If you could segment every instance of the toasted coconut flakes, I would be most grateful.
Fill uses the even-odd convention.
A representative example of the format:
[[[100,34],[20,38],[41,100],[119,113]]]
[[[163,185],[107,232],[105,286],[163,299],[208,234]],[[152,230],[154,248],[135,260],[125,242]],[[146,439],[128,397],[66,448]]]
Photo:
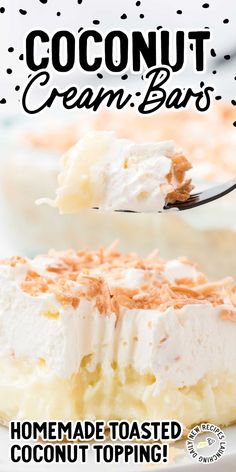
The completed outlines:
[[[181,154],[176,154],[171,157],[172,162],[172,166],[170,171],[167,176],[167,184],[161,185],[161,189],[166,195],[166,204],[170,203],[174,203],[178,201],[186,201],[189,197],[191,191],[194,187],[190,178],[185,180],[185,174],[192,166],[185,156]]]
[[[62,263],[57,262],[59,263],[57,264],[53,264],[46,266],[46,270],[49,272],[62,273],[65,271],[66,266]]]
[[[190,170],[192,167],[191,163],[190,163],[184,155],[180,154],[175,154],[172,158],[174,176],[179,183],[182,183],[184,179],[186,171]]]
[[[193,280],[191,278],[185,277],[183,278],[177,278],[175,279],[175,283],[178,285],[185,285],[191,287],[192,284],[193,286]]]
[[[194,188],[192,184],[190,179],[186,181],[181,185],[168,193],[166,199],[166,203],[173,203],[178,202],[176,201],[182,202],[186,201],[189,197],[191,190]]]
[[[188,298],[197,298],[197,299],[201,298],[201,299],[205,297],[203,295],[200,291],[200,293],[191,288],[181,285],[183,286],[172,286],[172,291],[175,293],[180,294]]]
[[[194,279],[188,278],[178,279],[174,284],[165,278],[165,262],[155,253],[145,259],[141,259],[134,253],[125,255],[118,252],[114,244],[107,249],[101,249],[97,252],[89,251],[76,251],[58,252],[52,251],[45,257],[46,261],[43,275],[35,270],[28,270],[20,285],[22,290],[32,296],[36,297],[43,293],[53,293],[57,300],[62,306],[76,309],[79,305],[81,298],[94,299],[96,307],[102,315],[108,315],[114,313],[119,317],[122,306],[131,309],[157,309],[163,312],[170,308],[181,308],[186,305],[209,303],[213,306],[224,304],[226,300],[230,300],[233,306],[236,306],[236,286],[232,287],[232,278],[227,278],[218,282],[210,283],[205,276],[196,270],[196,275]],[[126,270],[131,268],[143,270],[145,282],[138,287],[130,288],[122,285]],[[25,259],[15,257],[2,262],[6,264],[13,265],[19,261],[24,264]],[[184,262],[193,265],[190,261],[186,262],[186,259],[180,259]]]
[[[226,309],[222,309],[224,310],[221,310],[220,315],[223,319],[228,319],[228,320],[236,322],[236,309],[235,311]]]
[[[4,260],[0,260],[0,265],[8,265],[12,267],[14,267],[18,264],[26,264],[28,260],[23,257],[19,256],[14,256],[12,257]]]
[[[70,307],[70,306],[75,309],[78,308],[80,302],[80,298],[77,296],[73,296],[67,293],[61,293],[57,291],[55,291],[55,295],[58,302],[60,303],[65,307]]]
[[[222,289],[232,284],[233,280],[231,277],[228,277],[218,282],[212,282],[214,283],[207,282],[204,284],[200,285],[196,285],[195,290],[196,290],[206,295],[207,293],[211,293],[215,290],[220,289]]]

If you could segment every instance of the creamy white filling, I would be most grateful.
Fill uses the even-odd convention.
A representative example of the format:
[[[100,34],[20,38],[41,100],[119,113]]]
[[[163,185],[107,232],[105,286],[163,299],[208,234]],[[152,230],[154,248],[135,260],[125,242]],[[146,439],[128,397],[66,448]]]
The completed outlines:
[[[33,297],[21,290],[19,284],[29,266],[33,268],[33,263],[13,267],[1,266],[0,277],[0,356],[11,355],[34,362],[45,359],[45,370],[40,369],[40,375],[68,377],[78,370],[84,356],[90,356],[88,367],[92,371],[99,362],[106,373],[110,374],[111,362],[115,361],[121,370],[131,366],[140,373],[150,372],[157,377],[160,388],[168,383],[181,387],[194,384],[208,373],[226,371],[235,371],[236,361],[236,323],[220,318],[221,308],[233,309],[227,300],[223,306],[213,307],[210,303],[191,305],[187,305],[180,309],[170,308],[164,312],[160,312],[156,309],[148,310],[122,308],[118,322],[115,314],[101,315],[95,306],[95,300],[81,299],[78,309],[62,307],[51,293]],[[125,286],[129,286],[128,278],[132,279],[130,286],[140,286],[143,282],[140,271],[135,269],[126,273]],[[193,276],[192,266],[174,261],[177,276]],[[55,319],[44,316],[47,311],[59,311],[59,317]]]
[[[102,209],[106,210],[125,209],[145,212],[162,210],[165,205],[165,200],[168,192],[167,188],[162,186],[167,184],[170,191],[167,176],[171,169],[172,163],[169,157],[173,155],[175,151],[175,146],[173,142],[134,144],[126,140],[118,140],[113,138],[107,153],[104,157],[103,161],[98,163],[94,168],[92,172],[93,185],[96,190],[100,188],[100,192],[96,192],[94,196],[98,206]]]

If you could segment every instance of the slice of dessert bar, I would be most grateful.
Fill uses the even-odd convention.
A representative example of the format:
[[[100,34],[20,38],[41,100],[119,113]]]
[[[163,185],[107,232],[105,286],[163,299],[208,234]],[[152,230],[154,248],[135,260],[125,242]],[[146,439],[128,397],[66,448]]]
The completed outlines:
[[[187,200],[192,189],[191,179],[185,177],[185,173],[192,167],[181,151],[177,149],[173,141],[153,142],[146,142],[142,144],[136,144],[129,140],[116,138],[112,132],[100,131],[91,131],[66,153],[62,160],[62,171],[59,177],[59,186],[54,203],[46,199],[41,199],[59,208],[61,213],[72,213],[84,208],[99,208],[105,210],[128,210],[142,212],[154,212],[161,211],[167,203]]]
[[[55,420],[110,419],[145,420],[178,419],[187,427],[203,421],[208,421],[218,425],[227,425],[236,421],[236,288],[230,279],[211,283],[191,262],[182,258],[165,262],[156,253],[143,260],[135,254],[122,255],[114,245],[107,249],[96,252],[70,251],[39,256],[32,260],[16,257],[0,262],[0,419],[6,424],[13,419]]]

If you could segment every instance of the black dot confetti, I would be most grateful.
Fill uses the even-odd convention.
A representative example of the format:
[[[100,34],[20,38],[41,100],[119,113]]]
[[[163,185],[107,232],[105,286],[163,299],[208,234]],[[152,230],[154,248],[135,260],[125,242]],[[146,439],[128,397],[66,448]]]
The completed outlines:
[[[9,44],[5,46],[5,47],[8,52],[11,53],[16,52],[10,56],[8,56],[8,60],[11,56],[11,60],[16,54],[16,58],[19,54],[19,60],[24,60],[24,55],[19,53],[17,50],[16,45],[13,47],[9,47],[8,48]],[[134,0],[133,5],[140,8],[136,10],[137,18],[138,18],[142,19],[146,17],[145,12],[140,14],[140,10],[142,13],[143,8],[140,6],[144,4],[144,2]],[[29,18],[30,16],[30,11],[24,3],[24,2],[21,3],[22,7],[28,9],[24,9],[20,8],[19,10],[20,4],[16,10],[16,13],[23,15],[28,15]],[[212,9],[212,3],[208,0],[209,3],[204,3],[204,0],[200,3],[199,7],[205,9],[209,9],[210,7],[210,11],[206,11],[205,15],[206,17],[207,18],[210,13]],[[231,19],[226,18],[227,12],[225,10],[225,12],[219,19],[222,26],[223,30],[227,30],[229,28],[225,28],[224,29],[223,24],[227,25],[225,24],[231,23]],[[3,73],[5,68],[5,73],[9,74],[13,74],[13,76],[8,78],[14,80],[14,76],[15,70],[13,66],[13,70],[9,68],[12,67],[11,62],[8,69],[7,67],[7,63],[3,69]],[[185,10],[183,6],[179,5],[180,9],[182,6],[183,10],[177,9],[176,11],[177,6],[177,4],[175,9],[174,7],[174,11],[173,13],[178,15],[182,15],[182,19],[185,15]],[[92,19],[97,16],[95,12],[95,14],[92,18],[90,16],[90,24],[96,25],[100,25],[101,24],[101,20],[96,19]],[[120,14],[118,14],[118,19],[120,16],[120,19],[125,20],[130,19],[128,12],[126,13],[121,14],[123,7],[120,11]],[[227,61],[231,58],[232,60],[233,56],[228,54],[224,55],[223,57],[224,52],[220,58],[222,62]],[[54,16],[60,17],[62,14],[62,19],[58,20],[60,24],[63,18],[63,12],[59,11],[55,8],[54,12]],[[14,83],[13,81],[13,90],[17,92],[21,89],[20,85],[16,85],[17,81]],[[214,49],[213,50],[212,48],[210,53],[213,58],[217,56],[219,57],[219,52],[217,49],[217,55]],[[80,6],[83,2],[83,6],[87,3],[82,1],[84,0],[74,0],[74,5],[78,4]],[[45,5],[51,3],[47,0],[39,0],[38,3]],[[97,74],[97,79],[103,79],[104,77],[104,73],[96,73],[95,78]],[[8,97],[4,98],[3,99],[0,95],[0,103],[3,104],[8,100]],[[121,76],[121,80],[125,80],[129,78],[129,75],[125,73],[125,74]],[[213,75],[217,74],[220,75],[220,71],[214,70],[210,69],[210,70]],[[232,106],[236,106],[236,98],[232,100],[232,94],[231,97],[231,102]],[[163,29],[163,26],[159,25],[155,27],[157,31]],[[139,91],[134,94],[137,98],[143,94]],[[15,98],[16,102],[20,95],[20,93],[19,93],[14,93]],[[188,48],[189,47],[192,52],[194,49],[194,44],[189,44]],[[205,86],[204,82],[199,79],[200,87],[204,87]],[[223,98],[219,95],[215,95],[215,100],[220,100]],[[83,27],[79,27],[77,23],[78,33],[79,33],[84,29]],[[5,8],[0,7],[0,13],[4,13],[5,12]],[[130,102],[132,103],[129,103],[130,107],[136,107],[135,103]],[[212,59],[213,67],[218,65],[217,64],[217,60],[216,59],[214,64]],[[234,77],[232,73],[231,80],[234,79],[236,80],[236,76]],[[208,19],[206,19],[203,23],[207,24],[208,20]],[[133,97],[133,101],[137,100],[137,102],[141,99],[134,99]],[[236,120],[233,124],[235,128],[236,126]],[[209,27],[204,27],[205,29],[209,29]],[[229,66],[230,64],[225,64],[225,68],[227,65]],[[125,11],[126,11],[124,7],[123,13]],[[144,77],[142,76],[142,80],[144,80]],[[140,88],[141,86],[143,84],[140,84]],[[9,40],[10,44],[12,43]],[[125,87],[125,84],[122,86]],[[26,19],[24,21],[28,19],[26,17]],[[7,12],[8,14],[8,9]],[[181,17],[180,20],[181,22]],[[232,123],[233,119],[231,122]]]

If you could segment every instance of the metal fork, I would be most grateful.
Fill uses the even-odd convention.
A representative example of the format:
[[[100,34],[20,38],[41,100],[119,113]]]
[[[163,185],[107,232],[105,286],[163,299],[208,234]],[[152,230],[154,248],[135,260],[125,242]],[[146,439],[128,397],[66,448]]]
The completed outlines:
[[[172,211],[173,213],[174,210],[179,211],[187,210],[193,208],[203,205],[220,198],[236,189],[236,178],[235,178],[225,183],[202,191],[197,193],[191,194],[187,200],[183,202],[179,202],[171,203],[167,204],[159,213],[163,212]],[[118,212],[135,213],[141,213],[136,211],[130,210],[114,210]]]
[[[231,192],[236,189],[236,178],[233,179],[225,183],[202,191],[197,193],[191,194],[187,200],[183,202],[176,202],[172,204],[168,204],[164,207],[164,211],[167,211],[171,209],[176,209],[181,211],[197,207],[218,199]]]

